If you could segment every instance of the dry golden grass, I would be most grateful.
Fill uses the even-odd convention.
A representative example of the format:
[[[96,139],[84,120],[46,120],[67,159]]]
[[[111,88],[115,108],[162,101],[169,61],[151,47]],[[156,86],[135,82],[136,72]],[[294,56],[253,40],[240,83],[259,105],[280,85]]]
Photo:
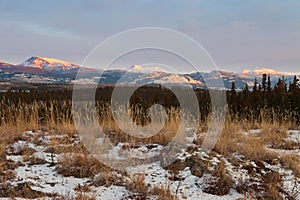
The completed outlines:
[[[281,200],[283,200],[284,199],[282,195],[281,194],[283,185],[283,181],[281,175],[277,172],[272,171],[263,176],[263,187],[265,188],[264,199]]]
[[[26,155],[28,156],[24,156],[23,159],[24,162],[28,162],[29,165],[38,165],[45,164],[46,162],[45,160],[34,155]]]
[[[19,140],[26,140],[21,133],[27,130],[43,130],[47,131],[51,134],[57,134],[66,135],[70,138],[52,138],[49,147],[45,152],[57,153],[62,155],[57,171],[65,176],[86,177],[92,177],[100,173],[108,174],[101,178],[98,183],[93,183],[107,186],[118,183],[117,177],[111,173],[111,170],[95,159],[89,156],[87,151],[82,144],[75,146],[67,146],[73,142],[69,139],[77,136],[76,129],[72,119],[72,115],[60,111],[56,109],[57,102],[53,101],[48,104],[41,102],[35,102],[31,104],[26,104],[22,103],[17,105],[12,104],[5,108],[1,107],[0,111],[0,173],[7,169],[7,164],[5,148],[7,144],[11,144]],[[261,121],[253,119],[249,121],[233,120],[228,116],[224,128],[214,149],[218,153],[223,155],[230,160],[234,154],[243,155],[247,160],[256,161],[264,161],[271,163],[278,156],[266,149],[265,146],[278,149],[294,149],[294,144],[286,142],[288,128],[293,127],[292,123],[286,122],[284,123],[277,120],[270,122],[267,117],[262,114]],[[180,121],[178,114],[178,110],[174,109],[170,115],[173,116],[159,133],[146,139],[141,139],[130,136],[126,134],[118,127],[114,121],[111,113],[107,107],[99,107],[99,124],[107,135],[115,144],[119,142],[128,142],[134,144],[143,142],[146,143],[166,144],[171,141],[178,130],[178,125]],[[156,187],[148,192],[148,186],[144,182],[144,175],[137,175],[131,179],[130,183],[126,184],[126,189],[141,194],[142,198],[148,194],[157,195],[159,199],[177,199],[167,188],[161,187]],[[232,182],[226,175],[225,167],[221,165],[214,175],[219,177],[218,184],[223,187],[216,187],[213,192],[217,194],[226,194]],[[294,174],[299,177],[300,173],[300,159],[298,155],[289,154],[280,156],[280,161],[288,168],[293,170]],[[275,198],[279,194],[277,185],[271,184],[272,181],[276,181],[278,177],[275,176],[265,180],[266,183],[270,182],[266,189],[271,198]],[[7,188],[13,197],[17,195],[24,195],[25,197],[40,197],[45,194],[38,194],[31,191],[28,186],[23,186],[24,190],[19,193],[13,191],[12,188]],[[25,160],[33,164],[38,164],[43,162],[30,154],[33,152],[25,151]],[[199,170],[191,168],[194,175],[201,177],[207,166],[200,166]],[[256,135],[242,133],[254,128],[258,128],[263,129],[261,133]],[[77,195],[77,199],[94,199],[81,190]],[[199,132],[207,130],[207,120],[199,125]],[[183,168],[182,164],[180,163],[175,168]],[[21,192],[28,191],[28,196]],[[9,173],[4,177],[9,179]],[[40,111],[43,111],[43,116],[41,117]],[[200,146],[202,141],[198,141]]]
[[[146,193],[147,195],[148,188],[149,187],[145,185],[145,174],[136,174],[132,177],[131,178],[131,182],[128,184],[126,186],[127,189],[135,193]]]
[[[146,198],[148,194],[148,189],[150,188],[146,185],[145,184],[145,174],[135,174],[135,175],[131,177],[130,182],[126,184],[125,188],[133,193],[134,193],[134,198],[141,199],[146,199]]]
[[[96,195],[97,197],[96,193],[92,194],[90,194],[91,190],[89,186],[87,185],[80,185],[80,184],[75,188],[76,194],[76,195],[75,199],[78,200],[96,200]]]
[[[23,139],[21,137],[23,131],[30,129],[29,126],[17,125],[18,126],[12,125],[3,125],[5,126],[0,126],[0,144],[2,144],[2,146],[6,146],[7,144],[11,144],[19,140],[19,139]]]
[[[4,171],[4,167],[6,163],[7,159],[6,161],[6,150],[5,145],[4,143],[0,143],[0,173]]]
[[[103,164],[101,163],[96,159],[91,156],[87,155],[75,154],[62,154],[61,157],[59,166],[57,168],[57,172],[65,176],[72,176],[80,178],[87,177],[92,177],[101,172],[108,172],[109,168]]]
[[[107,171],[102,171],[102,173],[97,174],[97,176],[93,178],[91,185],[96,187],[103,186],[109,187],[109,186],[113,185],[122,186],[126,185],[126,180],[127,176],[126,174],[122,174],[122,176],[117,175],[116,172],[109,169],[105,170]]]
[[[78,144],[66,146],[65,145],[55,146],[51,146],[51,145],[44,151],[47,153],[63,154],[72,153],[76,153],[83,154],[87,155],[88,154],[88,150],[84,147],[82,143],[78,143]]]
[[[271,124],[266,115],[262,113],[262,119],[259,123],[257,120],[243,121],[233,121],[228,115],[224,129],[217,144],[214,149],[221,154],[228,155],[232,155],[232,153],[239,153],[252,160],[260,160],[271,159],[275,156],[265,150],[264,145],[269,145],[275,148],[284,148],[286,149],[293,148],[294,144],[286,142],[281,143],[287,136],[286,131],[291,125],[290,123],[282,124],[275,120]],[[59,104],[56,100],[47,104],[40,102],[35,102],[28,104],[21,103],[17,105],[13,104],[9,105],[2,114],[5,120],[2,121],[0,128],[1,146],[5,146],[16,141],[20,138],[23,131],[31,129],[41,129],[46,130],[55,134],[66,134],[72,138],[76,133],[76,128],[73,123],[72,119],[72,115],[65,113],[60,113],[55,106]],[[151,143],[166,144],[172,140],[177,131],[180,120],[178,109],[171,109],[170,114],[172,117],[158,134],[146,139],[142,139],[136,138],[124,133],[114,122],[110,107],[98,105],[99,120],[99,124],[108,136],[114,143],[123,142],[127,142],[135,144],[140,142]],[[69,147],[55,147],[54,143],[61,143],[66,144],[66,141],[54,141],[52,147],[53,152],[61,153],[68,152],[87,153],[84,149]],[[262,128],[262,132],[259,140],[256,136],[240,134],[244,131],[252,128]],[[207,119],[206,122],[201,123],[198,127],[207,127]],[[39,111],[43,110],[43,117],[40,117]],[[61,102],[62,105],[67,104],[66,102]]]
[[[125,133],[114,121],[111,112],[106,110],[107,109],[109,110],[111,108],[106,108],[105,110],[98,110],[99,114],[99,123],[102,129],[114,143],[122,142],[137,143],[142,143],[140,142],[151,144],[160,144],[164,145],[171,141],[177,133],[179,126],[180,121],[179,110],[174,108],[170,108],[169,115],[172,116],[171,120],[166,121],[166,123],[162,122],[160,116],[157,116],[157,120],[154,115],[154,118],[150,120],[155,122],[149,123],[151,124],[145,123],[149,126],[148,130],[156,129],[157,123],[159,123],[159,125],[164,124],[163,128],[156,134],[152,136],[144,138],[137,138]],[[122,124],[122,127],[126,127],[127,132],[136,132],[136,127],[132,124],[124,120],[124,124]],[[136,126],[140,120],[138,118],[133,121]],[[122,115],[117,117],[122,118]],[[125,109],[120,107],[119,109]],[[124,115],[124,119],[126,118]]]
[[[210,180],[206,180],[209,182],[205,184],[209,187],[207,187],[203,188],[203,191],[208,193],[216,195],[220,195],[222,196],[228,194],[233,185],[233,181],[230,175],[228,175],[226,167],[224,161],[221,161],[215,168],[212,174],[213,178]]]
[[[292,154],[287,154],[280,156],[280,159],[283,165],[292,170],[296,176],[300,178],[300,157],[298,155]]]
[[[12,199],[14,199],[17,197],[19,197],[27,199],[31,199],[42,198],[46,196],[47,196],[47,194],[39,191],[36,191],[32,189],[30,184],[26,183],[18,183],[17,186],[7,185],[1,187],[0,190],[0,197],[8,197]]]
[[[264,142],[264,144],[270,148],[275,149],[280,149],[291,150],[295,149],[300,146],[296,142],[289,140],[287,140],[288,136],[288,125],[268,124],[264,124],[264,126],[262,126],[262,131],[259,135],[260,139]]]
[[[157,198],[157,200],[177,200],[178,198],[173,194],[171,192],[169,188],[165,186],[155,186],[154,189],[153,187],[149,193],[152,195],[155,195]]]
[[[231,158],[234,153],[242,155],[247,159],[255,161],[261,161],[263,160],[268,161],[274,159],[276,155],[266,150],[264,145],[264,141],[259,138],[258,136],[249,134],[243,134],[244,131],[240,125],[241,124],[235,123],[227,122],[221,134],[217,143],[214,148],[215,151],[221,154]]]
[[[260,138],[264,140],[267,144],[274,144],[282,142],[283,140],[287,138],[288,134],[287,131],[287,127],[285,126],[271,125],[269,124],[264,126],[263,125],[261,133],[259,134]]]

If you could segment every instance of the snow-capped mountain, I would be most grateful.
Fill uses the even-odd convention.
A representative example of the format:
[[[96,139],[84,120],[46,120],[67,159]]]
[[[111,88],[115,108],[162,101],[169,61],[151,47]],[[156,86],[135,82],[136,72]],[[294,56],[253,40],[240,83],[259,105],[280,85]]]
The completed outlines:
[[[107,70],[105,71],[81,66],[68,62],[53,58],[39,57],[31,57],[21,64],[17,65],[1,62],[0,63],[0,81],[15,82],[53,83],[72,84],[76,81],[83,83],[117,84],[119,83],[128,84],[135,84],[139,85],[150,84],[182,85],[189,84],[195,87],[206,88],[205,81],[213,81],[217,79],[222,78],[225,88],[230,89],[233,81],[237,89],[243,88],[246,84],[251,88],[254,84],[254,78],[257,77],[257,81],[261,83],[261,77],[262,73],[267,73],[271,74],[271,80],[273,86],[283,74],[274,70],[265,68],[252,70],[244,70],[243,73],[237,73],[221,70],[216,70],[209,72],[199,72],[179,74],[169,72],[157,66],[146,66],[134,65],[124,70]],[[285,80],[287,84],[293,79],[293,75],[285,74]],[[76,79],[77,73],[80,68],[82,77],[78,80]]]
[[[240,89],[244,87],[245,87],[246,83],[250,87],[254,85],[254,79],[253,79],[249,77],[243,77],[242,75],[227,71],[221,70],[215,70],[208,73],[202,72],[198,72],[187,74],[185,75],[192,77],[193,79],[198,80],[202,82],[209,81],[218,80],[216,79],[222,78],[225,88],[231,88],[232,82],[235,82],[235,86]]]
[[[147,74],[157,72],[163,72],[168,73],[168,71],[158,66],[143,66],[135,64],[133,66],[129,67],[127,71],[132,72],[138,73],[142,73]]]
[[[0,81],[21,82],[47,83],[69,83],[74,80],[76,76],[79,69],[85,72],[87,76],[91,76],[95,71],[94,69],[83,67],[67,62],[57,59],[42,57],[31,57],[24,62],[20,64],[16,65],[5,63],[0,63]]]
[[[253,69],[247,69],[242,71],[241,76],[243,78],[247,78],[251,80],[255,79],[256,78],[258,83],[261,83],[262,81],[262,75],[265,74],[269,75],[270,76],[271,84],[272,88],[277,83],[279,79],[284,79],[287,85],[288,84],[293,81],[295,75],[297,75],[299,79],[300,75],[294,73],[277,71],[273,69],[267,68],[255,68]]]
[[[63,72],[64,71],[70,71],[75,70],[77,71],[80,67],[80,66],[64,61],[58,59],[43,57],[36,57],[36,56],[28,59],[24,62],[19,65],[20,66],[30,67],[37,68],[47,71],[51,72],[52,71],[58,72],[59,71]]]
[[[249,77],[259,77],[263,75],[264,74],[268,74],[274,76],[287,76],[294,75],[288,72],[280,72],[273,69],[267,68],[255,68],[253,69],[247,69],[242,71],[242,75]]]
[[[204,86],[204,83],[198,80],[196,80],[191,77],[187,75],[181,74],[177,74],[166,72],[162,72],[156,71],[156,72],[145,74],[143,74],[135,78],[134,81],[130,82],[130,84],[134,84],[141,85],[149,83],[158,84],[170,84],[170,83],[174,85],[183,84],[190,84],[196,86]]]
[[[34,56],[28,59],[24,62],[18,65],[20,66],[36,68],[43,70],[43,71],[53,73],[62,75],[63,74],[72,74],[77,73],[77,72],[81,67],[72,63],[57,59],[53,58],[41,57]]]

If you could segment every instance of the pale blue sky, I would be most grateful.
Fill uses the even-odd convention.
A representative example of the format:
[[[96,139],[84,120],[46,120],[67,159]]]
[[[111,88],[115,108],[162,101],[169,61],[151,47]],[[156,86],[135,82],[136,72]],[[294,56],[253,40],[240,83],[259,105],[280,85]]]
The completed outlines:
[[[249,1],[233,0],[181,0],[168,1],[156,0],[117,0],[113,1],[107,0],[53,0],[49,1],[33,0],[0,0],[0,11],[0,60],[16,64],[21,62],[32,55],[53,57],[80,64],[88,52],[97,44],[112,35],[128,29],[147,26],[155,26],[169,28],[182,32],[192,37],[205,47],[220,68],[233,71],[240,71],[245,68],[268,67],[281,71],[300,72],[300,0],[253,0]]]

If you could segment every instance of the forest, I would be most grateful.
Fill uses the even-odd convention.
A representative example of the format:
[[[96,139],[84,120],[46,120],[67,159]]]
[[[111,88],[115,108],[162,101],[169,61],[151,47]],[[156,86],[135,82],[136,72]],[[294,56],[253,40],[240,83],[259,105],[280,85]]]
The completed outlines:
[[[263,74],[260,84],[255,78],[255,82],[252,88],[247,85],[241,90],[237,91],[233,81],[231,90],[225,91],[227,99],[229,116],[233,119],[240,120],[245,120],[251,122],[259,122],[262,120],[273,122],[289,122],[296,125],[300,123],[300,96],[299,79],[295,76],[292,82],[287,83],[283,76],[278,80],[274,87],[272,87],[271,78],[267,74]],[[69,87],[60,88],[43,86],[43,91],[37,88],[26,90],[26,92],[9,90],[6,92],[0,92],[0,108],[1,124],[16,121],[21,112],[28,117],[34,112],[40,123],[51,117],[51,120],[60,121],[68,117],[72,122],[72,89]],[[168,110],[172,108],[181,108],[178,100],[169,88],[162,87],[158,85],[146,85],[137,89],[130,98],[130,105],[141,115],[146,115],[139,118],[145,121],[141,123],[144,124],[147,117],[147,109],[152,105],[156,103],[163,105]],[[115,86],[111,85],[99,85],[95,95],[96,105],[109,112],[109,108],[111,103],[111,96]],[[205,120],[211,109],[210,95],[210,91],[203,89],[195,88],[194,91],[198,99],[201,120]],[[130,86],[123,87],[125,92]],[[87,88],[83,92],[89,92]],[[185,96],[188,100],[189,95]],[[215,91],[219,93],[224,91]],[[184,88],[179,89],[184,90]]]

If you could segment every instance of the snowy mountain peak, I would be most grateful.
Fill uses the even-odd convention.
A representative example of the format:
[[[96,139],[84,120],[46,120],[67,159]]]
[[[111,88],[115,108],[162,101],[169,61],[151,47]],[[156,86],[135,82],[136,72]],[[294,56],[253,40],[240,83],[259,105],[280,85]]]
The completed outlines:
[[[156,72],[160,72],[169,73],[168,71],[158,66],[154,66],[146,65],[145,66],[134,64],[133,66],[129,67],[128,71],[132,72],[141,73],[145,73],[147,74]]]
[[[52,58],[42,57],[33,56],[21,64],[20,65],[20,66],[33,67],[49,71],[66,71],[80,68],[79,66],[68,62],[57,59]]]
[[[256,68],[251,70],[247,69],[242,71],[242,75],[247,76],[260,76],[264,74],[275,75],[290,75],[290,73],[276,71],[276,70],[268,68]]]

